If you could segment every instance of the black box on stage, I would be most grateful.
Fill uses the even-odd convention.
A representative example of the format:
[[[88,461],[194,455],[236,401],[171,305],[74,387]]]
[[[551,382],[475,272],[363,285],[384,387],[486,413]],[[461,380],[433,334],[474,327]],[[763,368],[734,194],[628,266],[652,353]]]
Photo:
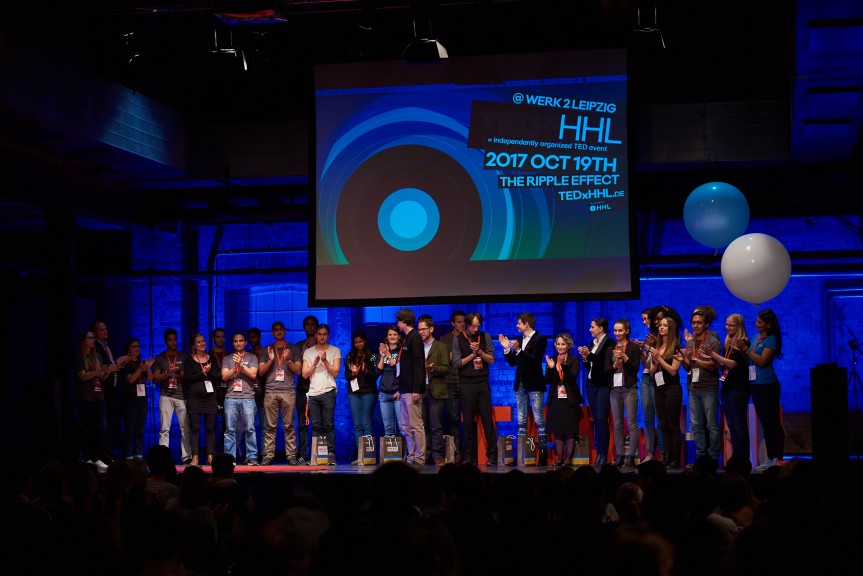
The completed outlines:
[[[819,464],[836,465],[841,466],[848,460],[849,452],[847,369],[838,367],[836,363],[818,365],[810,370],[811,394],[811,415],[812,449],[813,460]]]

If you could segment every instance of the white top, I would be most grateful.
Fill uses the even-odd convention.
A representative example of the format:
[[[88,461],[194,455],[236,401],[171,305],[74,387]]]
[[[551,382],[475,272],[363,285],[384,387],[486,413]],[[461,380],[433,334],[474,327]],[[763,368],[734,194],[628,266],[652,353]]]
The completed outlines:
[[[337,389],[336,384],[335,377],[328,372],[323,362],[318,362],[310,378],[309,396],[317,396]],[[341,359],[341,352],[336,346],[330,345],[326,351],[326,357],[329,364],[334,364]],[[308,361],[310,365],[314,365],[314,361],[318,354],[317,346],[313,346],[304,352],[303,357],[304,363]]]

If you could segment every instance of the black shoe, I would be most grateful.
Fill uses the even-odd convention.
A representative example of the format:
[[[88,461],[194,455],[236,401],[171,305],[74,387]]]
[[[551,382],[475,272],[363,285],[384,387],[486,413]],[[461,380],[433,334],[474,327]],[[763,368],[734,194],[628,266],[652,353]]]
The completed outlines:
[[[624,466],[625,467],[627,467],[631,468],[635,467],[635,457],[633,456],[629,456],[625,459]]]
[[[292,457],[287,460],[288,465],[293,466],[299,465],[298,464],[299,462],[297,458]]]
[[[246,461],[246,465],[251,466],[259,466],[259,462],[255,459],[251,459]]]
[[[496,467],[497,465],[497,461],[495,460],[488,460],[486,463],[486,467]]]
[[[298,457],[294,463],[295,464],[300,465],[309,464],[309,463],[304,457],[300,456],[299,459]]]
[[[266,457],[265,457],[261,463],[261,465],[266,466],[272,465],[272,458]]]
[[[604,455],[597,455],[594,464],[594,466],[601,466],[605,464],[607,464],[607,457]]]
[[[620,468],[624,467],[625,459],[623,456],[619,456],[612,465],[616,467]]]
[[[540,448],[539,452],[539,456],[537,462],[537,466],[548,466],[547,454],[547,450],[544,448]]]

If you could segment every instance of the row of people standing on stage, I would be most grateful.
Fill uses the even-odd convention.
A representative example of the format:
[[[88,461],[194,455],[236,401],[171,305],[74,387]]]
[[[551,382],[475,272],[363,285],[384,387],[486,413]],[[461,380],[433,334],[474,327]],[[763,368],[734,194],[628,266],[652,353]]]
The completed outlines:
[[[723,344],[710,326],[717,316],[711,305],[694,308],[690,318],[691,332],[686,327],[681,337],[682,318],[672,307],[659,306],[645,311],[643,320],[650,331],[642,342],[630,338],[631,325],[627,319],[615,320],[611,337],[607,320],[595,317],[590,326],[592,342],[577,348],[588,371],[586,390],[593,417],[594,446],[597,453],[595,464],[606,464],[610,440],[608,417],[613,416],[616,466],[633,466],[639,445],[638,410],[638,374],[641,370],[641,399],[644,410],[646,459],[661,457],[669,467],[679,468],[681,464],[682,433],[679,416],[684,398],[679,369],[686,369],[690,428],[695,439],[696,457],[705,456],[718,463],[721,455],[720,406],[729,428],[733,455],[749,459],[748,407],[750,396],[763,429],[768,459],[758,467],[762,469],[782,463],[784,455],[784,439],[779,408],[780,386],[772,362],[781,355],[781,333],[778,319],[772,310],[760,310],[754,324],[758,336],[754,344],[747,338],[744,317],[736,313],[729,315],[725,321],[726,336]],[[655,436],[654,418],[658,418],[660,437]],[[630,432],[628,443],[624,423]],[[655,452],[661,444],[661,453]]]
[[[289,464],[305,463],[310,454],[308,423],[316,437],[325,436],[330,463],[335,463],[336,376],[345,376],[355,441],[371,433],[376,400],[387,437],[402,432],[410,464],[444,464],[443,432],[453,435],[457,461],[477,462],[475,427],[467,425],[462,442],[459,426],[478,415],[485,435],[488,463],[497,463],[497,445],[488,375],[495,353],[490,334],[481,331],[482,315],[455,310],[450,317],[451,329],[436,339],[434,319],[401,309],[382,342],[372,346],[362,332],[354,333],[343,366],[341,350],[329,344],[329,328],[310,315],[302,321],[306,338],[295,344],[286,342],[283,322],[272,325],[273,344],[262,348],[258,329],[232,334],[230,354],[225,350],[226,331],[216,328],[209,352],[205,335],[195,334],[190,355],[177,350],[177,331],[164,331],[165,350],[152,360],[140,358],[140,342],[128,339],[122,356],[116,359],[107,345],[105,323],[97,322],[82,336],[77,365],[83,429],[84,460],[110,462],[110,408],[99,402],[114,398],[121,402],[124,456],[142,456],[147,407],[146,381],[159,385],[160,444],[168,445],[173,415],[180,424],[182,461],[193,464],[209,462],[223,437],[224,450],[252,465],[273,462],[279,417],[283,419],[285,451]],[[548,434],[555,434],[558,463],[571,457],[578,434],[581,394],[577,383],[580,363],[586,368],[586,399],[593,415],[596,464],[605,464],[610,444],[609,414],[613,416],[617,466],[633,466],[638,447],[639,374],[644,421],[646,458],[661,457],[671,466],[680,467],[682,434],[678,415],[684,398],[679,372],[682,366],[688,372],[689,416],[698,454],[720,460],[719,406],[728,422],[734,454],[749,456],[748,405],[750,394],[765,432],[769,465],[782,461],[784,440],[779,413],[779,384],[771,363],[782,351],[778,320],[771,310],[760,311],[755,326],[759,336],[753,345],[747,337],[742,315],[728,315],[724,346],[710,327],[716,315],[711,306],[696,307],[681,337],[682,318],[672,307],[656,306],[641,314],[649,334],[641,341],[630,338],[630,321],[620,318],[610,328],[604,318],[593,319],[589,329],[592,340],[572,354],[573,337],[562,333],[554,339],[552,356],[547,355],[548,338],[535,330],[536,318],[529,312],[517,316],[518,337],[498,336],[506,362],[515,368],[514,385],[519,436],[526,434],[529,410],[537,425],[540,465],[545,465]],[[203,421],[206,455],[198,455]],[[215,430],[220,409],[223,413],[221,439]],[[260,451],[256,434],[262,433]]]

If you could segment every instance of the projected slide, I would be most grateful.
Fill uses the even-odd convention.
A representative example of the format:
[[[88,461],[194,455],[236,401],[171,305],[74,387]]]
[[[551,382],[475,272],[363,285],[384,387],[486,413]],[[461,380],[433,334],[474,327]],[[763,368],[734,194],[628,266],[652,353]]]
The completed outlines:
[[[314,267],[310,275],[311,294],[317,304],[357,304],[401,300],[454,300],[504,301],[627,297],[633,294],[628,179],[627,84],[625,51],[608,50],[445,59],[435,64],[410,64],[401,61],[318,66],[316,71]]]

